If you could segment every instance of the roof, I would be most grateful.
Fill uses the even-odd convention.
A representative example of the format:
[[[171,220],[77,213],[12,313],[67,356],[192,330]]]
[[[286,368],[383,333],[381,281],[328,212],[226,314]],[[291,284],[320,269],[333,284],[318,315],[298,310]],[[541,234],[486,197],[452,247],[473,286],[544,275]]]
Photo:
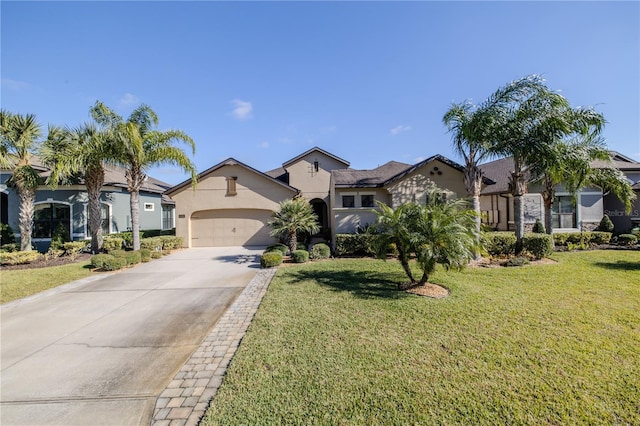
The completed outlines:
[[[197,181],[201,180],[209,174],[225,166],[239,166],[244,168],[263,177],[298,194],[299,190],[275,178],[257,170],[231,157],[223,161],[198,174],[197,177]],[[165,194],[169,196],[186,187],[191,186],[192,182],[192,178],[185,181],[166,190]]]
[[[384,182],[401,172],[411,167],[411,165],[394,161],[390,161],[372,170],[359,170],[349,169],[332,171],[333,180],[336,187],[378,187],[383,186]]]
[[[509,184],[511,173],[514,169],[514,162],[512,157],[507,157],[486,163],[479,166],[485,176],[486,176],[493,180],[496,184],[483,188],[480,194],[492,194],[509,192]]]
[[[318,147],[314,147],[295,157],[289,160],[282,164],[282,167],[286,169],[286,167],[292,164],[307,155],[314,152],[319,152],[326,156],[332,158],[348,167],[350,164],[349,162],[326,151]]]
[[[441,155],[437,154],[422,161],[414,165],[400,173],[388,180],[384,184],[385,186],[399,180],[427,164],[434,161],[439,161],[450,166],[451,167],[460,171],[464,173],[465,167]],[[493,180],[483,176],[483,183],[486,185],[492,185],[495,183]]]
[[[616,168],[622,171],[640,171],[640,162],[639,162],[616,151],[609,151],[611,157],[611,161],[596,160],[591,163],[592,167],[596,168],[600,168],[611,167]]]

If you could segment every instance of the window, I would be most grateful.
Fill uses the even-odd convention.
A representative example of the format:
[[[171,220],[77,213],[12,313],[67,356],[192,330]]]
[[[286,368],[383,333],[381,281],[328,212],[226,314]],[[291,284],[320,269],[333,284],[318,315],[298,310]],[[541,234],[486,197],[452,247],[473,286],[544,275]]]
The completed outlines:
[[[237,195],[236,189],[236,185],[237,177],[233,176],[231,176],[226,178],[227,186],[227,190],[226,195],[229,196],[233,196]]]
[[[55,230],[61,226],[64,227],[70,238],[71,221],[70,218],[71,215],[70,206],[68,205],[56,203],[42,203],[35,206],[33,219],[33,238],[51,238]]]
[[[110,233],[110,206],[106,204],[102,204],[101,207],[101,223],[102,231],[105,235]]]
[[[552,208],[552,224],[553,228],[576,228],[576,209],[572,196],[557,196],[554,201]]]
[[[342,207],[345,208],[351,208],[355,207],[355,196],[353,195],[343,195],[342,198]]]
[[[361,207],[374,207],[374,195],[368,194],[366,195],[361,195]]]
[[[162,209],[162,229],[165,230],[174,228],[173,221],[174,210],[173,206],[163,206]]]
[[[316,159],[314,162],[314,171],[317,172],[319,171],[319,163]]]
[[[144,211],[154,211],[155,207],[154,203],[144,203]]]

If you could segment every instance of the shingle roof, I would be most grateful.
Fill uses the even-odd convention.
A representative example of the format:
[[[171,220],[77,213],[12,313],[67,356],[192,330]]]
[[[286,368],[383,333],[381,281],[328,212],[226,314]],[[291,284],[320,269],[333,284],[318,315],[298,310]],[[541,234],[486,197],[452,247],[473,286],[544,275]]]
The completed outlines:
[[[332,171],[332,175],[334,183],[337,187],[377,187],[381,186],[388,180],[405,170],[411,167],[411,165],[394,161],[390,161],[372,170],[359,170],[349,169]]]
[[[479,166],[485,176],[493,180],[496,184],[483,188],[480,194],[491,194],[509,192],[509,180],[514,167],[514,162],[512,157],[508,157],[483,164]]]

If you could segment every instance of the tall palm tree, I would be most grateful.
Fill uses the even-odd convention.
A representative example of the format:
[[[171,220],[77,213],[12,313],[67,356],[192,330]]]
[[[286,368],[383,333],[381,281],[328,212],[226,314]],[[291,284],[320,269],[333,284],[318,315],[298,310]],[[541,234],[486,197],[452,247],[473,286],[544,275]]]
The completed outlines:
[[[148,106],[143,104],[134,110],[126,121],[112,110],[99,101],[91,109],[92,117],[100,124],[110,129],[112,141],[115,149],[114,162],[126,169],[127,190],[130,194],[130,203],[133,239],[133,250],[139,250],[140,246],[139,225],[140,191],[147,178],[146,172],[150,167],[166,164],[177,166],[191,174],[192,184],[196,185],[196,170],[194,165],[187,155],[181,148],[174,146],[174,142],[183,142],[192,149],[192,153],[195,154],[195,143],[185,132],[178,130],[161,131],[156,129],[159,122],[157,114]]]
[[[33,156],[37,151],[42,133],[42,127],[36,120],[35,115],[30,114],[24,115],[11,113],[3,110],[0,114],[0,167],[8,169],[13,173],[8,183],[15,187],[19,200],[19,228],[21,236],[21,251],[28,251],[32,250],[31,243],[35,198],[36,191],[40,182],[40,177],[37,171],[33,168],[31,160]]]
[[[101,202],[100,197],[105,175],[104,163],[113,160],[113,147],[107,130],[98,128],[93,123],[86,123],[76,128],[51,128],[47,139],[43,144],[40,154],[43,160],[51,169],[51,174],[48,179],[47,183],[55,188],[60,180],[75,178],[83,180],[87,189],[88,199],[88,222],[91,239],[91,249],[95,254],[102,249],[103,238],[102,233]]]
[[[436,264],[441,264],[447,268],[459,269],[473,259],[478,249],[479,234],[475,225],[476,213],[468,207],[467,201],[463,199],[447,200],[443,201],[437,196],[440,191],[437,187],[429,190],[425,207],[414,203],[404,204],[393,209],[383,203],[379,203],[378,217],[373,229],[376,236],[374,245],[378,256],[384,256],[389,243],[395,243],[399,254],[398,258],[410,282],[408,286],[400,284],[398,289],[404,289],[424,285],[435,270]],[[423,274],[419,281],[415,279],[409,265],[409,259],[413,254]]]
[[[307,232],[311,234],[318,232],[320,228],[317,215],[315,214],[311,205],[306,199],[300,197],[283,201],[279,203],[279,210],[273,213],[272,218],[267,224],[272,228],[270,236],[281,238],[289,248],[291,252],[295,251],[297,247],[297,234],[300,232]]]

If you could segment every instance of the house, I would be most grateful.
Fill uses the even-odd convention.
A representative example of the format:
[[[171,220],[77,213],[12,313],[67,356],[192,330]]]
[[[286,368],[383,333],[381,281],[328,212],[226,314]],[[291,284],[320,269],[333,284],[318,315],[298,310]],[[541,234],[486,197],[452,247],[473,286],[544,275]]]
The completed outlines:
[[[36,194],[32,240],[38,251],[47,251],[50,244],[53,231],[61,224],[66,228],[73,240],[81,240],[90,238],[88,226],[88,195],[82,181],[78,181],[71,184],[60,185],[55,190],[43,184],[38,187]],[[106,166],[105,179],[101,193],[103,234],[131,231],[130,198],[127,187],[124,169],[113,166]],[[165,182],[149,177],[140,191],[140,229],[171,229],[175,227],[174,220],[175,202],[162,194],[171,186]],[[3,223],[10,225],[18,237],[19,226],[18,222],[19,208],[19,201],[15,190],[6,184],[12,173],[0,169],[0,218]],[[32,166],[38,171],[43,183],[49,174],[49,169],[34,157]]]
[[[622,204],[614,194],[603,194],[602,189],[597,187],[583,188],[574,196],[562,186],[558,184],[552,210],[553,232],[573,232],[593,230],[598,226],[604,214],[610,215],[617,232],[624,232],[640,222],[640,202],[637,198],[630,215],[626,214]],[[509,180],[513,165],[513,159],[509,157],[482,164],[481,169],[485,176],[495,181],[495,185],[487,186],[482,190],[480,200],[483,223],[496,230],[514,230],[513,198],[510,192]],[[529,183],[528,193],[523,196],[525,231],[530,231],[537,219],[544,223],[544,207],[540,185]],[[612,161],[606,165],[616,167],[626,175],[637,194],[640,190],[640,163],[618,153],[611,151]],[[597,161],[591,166],[595,168],[605,166],[605,162]]]
[[[392,161],[372,170],[355,170],[349,168],[349,162],[318,147],[315,147],[283,163],[282,167],[263,173],[231,157],[199,174],[197,187],[193,190],[190,179],[164,192],[176,202],[176,235],[184,237],[186,247],[257,245],[267,245],[276,241],[269,235],[268,221],[280,202],[298,196],[308,200],[318,216],[324,238],[334,240],[335,234],[355,232],[357,228],[375,222],[375,202],[380,201],[392,206],[412,201],[425,203],[427,190],[434,184],[442,189],[442,197],[453,198],[466,196],[463,180],[463,167],[439,154],[413,165]],[[493,183],[490,179],[485,179],[486,186]]]

